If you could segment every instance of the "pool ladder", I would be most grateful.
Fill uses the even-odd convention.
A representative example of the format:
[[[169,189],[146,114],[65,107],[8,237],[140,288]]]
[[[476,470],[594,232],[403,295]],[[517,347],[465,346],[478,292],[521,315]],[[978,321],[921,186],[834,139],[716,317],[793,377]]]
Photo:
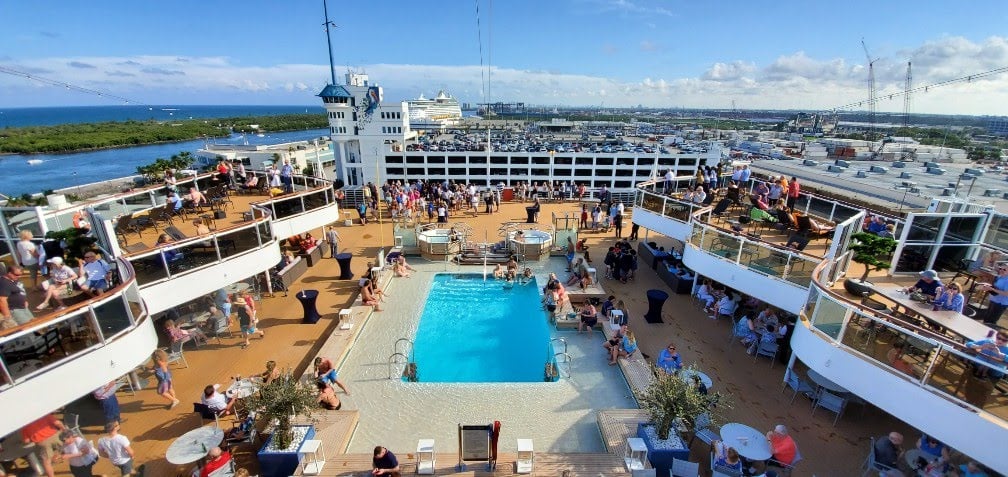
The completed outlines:
[[[552,338],[550,341],[550,349],[555,350],[558,348],[553,345],[558,342],[562,344],[563,350],[558,352],[556,351],[553,352],[552,360],[556,363],[556,367],[558,374],[561,369],[560,363],[566,364],[567,372],[566,378],[571,378],[572,358],[567,351],[568,344],[564,338]]]
[[[388,359],[388,379],[390,380],[403,377],[409,374],[408,379],[412,382],[416,382],[416,364],[413,358],[413,349],[414,343],[407,338],[400,338],[394,344],[393,354]],[[400,352],[400,343],[404,343],[404,348]]]

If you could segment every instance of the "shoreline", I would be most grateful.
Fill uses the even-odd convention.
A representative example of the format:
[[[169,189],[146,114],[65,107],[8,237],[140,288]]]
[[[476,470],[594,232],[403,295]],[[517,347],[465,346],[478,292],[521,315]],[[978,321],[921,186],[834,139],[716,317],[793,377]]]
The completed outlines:
[[[158,145],[188,142],[205,138],[225,138],[235,134],[236,133],[226,136],[202,136],[184,139],[167,141],[160,141],[138,144],[121,145],[95,148],[89,148],[66,151],[46,152],[17,153],[9,152],[0,152],[0,159],[12,156],[58,155],[84,153],[107,150],[120,149]],[[307,128],[305,129],[271,130],[270,133],[279,133],[305,131],[309,131],[318,128]]]

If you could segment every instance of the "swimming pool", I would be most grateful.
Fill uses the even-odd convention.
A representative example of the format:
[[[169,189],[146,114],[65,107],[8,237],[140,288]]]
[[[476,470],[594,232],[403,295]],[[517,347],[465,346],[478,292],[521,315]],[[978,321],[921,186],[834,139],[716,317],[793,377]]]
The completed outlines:
[[[550,338],[564,337],[573,363],[570,376],[565,372],[558,382],[525,382],[403,382],[394,371],[390,380],[390,358],[399,339],[415,337],[434,279],[446,271],[444,264],[419,261],[412,264],[418,271],[409,278],[395,278],[386,289],[390,295],[381,312],[373,314],[365,323],[345,360],[339,366],[339,376],[353,394],[340,394],[344,409],[359,411],[359,421],[348,448],[350,453],[367,453],[380,444],[401,453],[414,452],[419,438],[435,438],[437,452],[453,452],[458,446],[457,424],[486,424],[499,419],[503,424],[499,452],[515,452],[515,438],[533,438],[537,452],[605,452],[596,420],[596,411],[602,409],[634,409],[637,405],[618,367],[608,366],[601,333],[581,334],[549,328]],[[500,288],[488,291],[479,301],[486,308],[495,308],[500,295],[506,293],[501,282],[495,281]],[[537,283],[543,283],[549,271],[562,270],[566,263],[562,258],[550,262],[555,270],[535,270]],[[460,324],[461,340],[480,340]],[[482,274],[482,266],[461,266],[458,271]],[[546,352],[545,344],[537,366],[541,374]],[[532,316],[547,322],[544,312],[537,310]],[[420,363],[419,373],[423,379],[425,365]]]
[[[503,282],[493,279],[485,280],[482,274],[461,274],[441,273],[434,276],[413,342],[418,382],[540,382],[544,380],[544,370],[547,360],[552,361],[553,353],[548,326],[541,310],[538,287],[536,280],[507,287]]]

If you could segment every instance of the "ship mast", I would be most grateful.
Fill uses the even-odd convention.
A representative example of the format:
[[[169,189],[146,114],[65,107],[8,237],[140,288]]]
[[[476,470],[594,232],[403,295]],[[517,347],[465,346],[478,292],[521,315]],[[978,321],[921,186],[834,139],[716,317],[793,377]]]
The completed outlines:
[[[329,57],[331,78],[331,84],[336,85],[336,78],[334,61],[333,48],[330,32],[330,26],[336,27],[335,23],[329,20],[327,9],[327,4],[326,0],[323,0],[325,19],[324,25],[326,30]]]

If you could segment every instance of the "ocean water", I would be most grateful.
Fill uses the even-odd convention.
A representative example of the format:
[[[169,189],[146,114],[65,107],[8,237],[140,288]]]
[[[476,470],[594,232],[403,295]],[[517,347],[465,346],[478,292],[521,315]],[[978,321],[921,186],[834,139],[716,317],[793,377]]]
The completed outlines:
[[[273,115],[303,113],[313,113],[324,114],[324,109],[321,105],[303,106],[290,105],[282,106],[249,105],[245,106],[223,105],[190,105],[134,106],[119,106],[38,107],[34,108],[0,108],[0,128],[114,121],[139,120],[162,120],[198,118],[212,118]]]
[[[64,154],[0,155],[0,194],[16,196],[82,185],[136,174],[136,167],[150,163],[159,158],[168,158],[182,151],[196,152],[208,142],[200,140]],[[327,128],[302,131],[267,133],[264,137],[235,135],[225,138],[210,139],[211,144],[242,144],[246,138],[249,144],[269,144],[312,139],[328,135]],[[39,164],[28,164],[28,160],[42,160]]]

